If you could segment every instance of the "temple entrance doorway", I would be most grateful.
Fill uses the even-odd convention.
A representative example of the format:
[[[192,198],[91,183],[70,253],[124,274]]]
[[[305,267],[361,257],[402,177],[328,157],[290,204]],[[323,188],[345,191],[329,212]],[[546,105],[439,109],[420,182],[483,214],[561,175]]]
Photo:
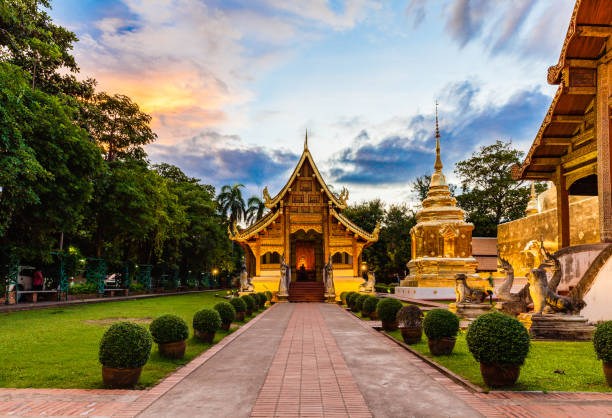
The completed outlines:
[[[322,282],[323,256],[323,236],[313,230],[306,232],[300,230],[290,235],[292,280],[302,282],[310,281],[311,282]]]

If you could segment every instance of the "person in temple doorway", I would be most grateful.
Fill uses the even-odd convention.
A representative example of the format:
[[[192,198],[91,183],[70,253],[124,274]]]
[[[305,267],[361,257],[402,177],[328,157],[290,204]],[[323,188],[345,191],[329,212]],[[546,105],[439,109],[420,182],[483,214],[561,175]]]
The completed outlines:
[[[302,264],[299,269],[298,271],[298,275],[297,279],[300,281],[304,281],[308,280],[307,272],[306,271],[304,264]]]

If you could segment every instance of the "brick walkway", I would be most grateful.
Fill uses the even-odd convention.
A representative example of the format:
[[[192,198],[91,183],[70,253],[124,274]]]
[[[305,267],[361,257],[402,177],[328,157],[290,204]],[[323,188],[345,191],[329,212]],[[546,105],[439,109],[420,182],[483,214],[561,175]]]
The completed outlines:
[[[368,417],[372,416],[345,362],[341,352],[329,330],[316,304],[301,304],[296,307],[273,360],[272,365],[252,411],[251,417],[304,416],[319,417]]]

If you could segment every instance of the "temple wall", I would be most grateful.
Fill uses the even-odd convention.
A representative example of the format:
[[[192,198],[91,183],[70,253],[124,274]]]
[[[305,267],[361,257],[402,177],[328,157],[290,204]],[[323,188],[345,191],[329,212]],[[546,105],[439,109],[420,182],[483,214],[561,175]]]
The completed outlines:
[[[598,322],[612,319],[612,303],[610,303],[610,296],[612,293],[612,257],[610,257],[601,269],[596,277],[590,290],[586,294],[584,298],[586,306],[581,312],[581,315],[587,318],[591,322]]]
[[[533,260],[526,259],[522,252],[529,241],[543,239],[545,248],[551,253],[558,251],[557,234],[557,210],[553,208],[513,221],[499,225],[497,240],[501,256],[509,261],[514,268],[516,277],[524,277],[529,270],[538,266],[533,266]],[[599,216],[598,197],[591,197],[571,196],[570,207],[570,246],[599,243]]]

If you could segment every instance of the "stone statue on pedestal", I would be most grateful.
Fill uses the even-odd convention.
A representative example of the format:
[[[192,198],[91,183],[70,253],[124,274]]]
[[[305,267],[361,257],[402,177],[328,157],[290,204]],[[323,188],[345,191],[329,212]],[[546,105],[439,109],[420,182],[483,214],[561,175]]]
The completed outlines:
[[[280,265],[280,274],[279,287],[277,297],[284,298],[288,297],[288,288],[291,281],[291,271],[290,266],[286,264],[285,257],[283,253]]]
[[[376,281],[374,272],[368,270],[367,275],[368,279],[362,284],[361,284],[359,288],[359,292],[370,293],[374,293],[375,291],[375,285]]]
[[[496,290],[497,295],[501,302],[497,303],[496,308],[507,314],[514,315],[518,315],[519,313],[526,312],[531,301],[528,282],[518,293],[512,293],[511,291],[514,280],[514,270],[511,264],[506,259],[502,258],[498,250],[498,258],[501,268],[505,273],[505,281]]]
[[[325,298],[330,299],[335,297],[335,289],[333,277],[333,268],[332,257],[330,254],[327,264],[325,264],[323,272],[323,276],[325,292]]]
[[[247,266],[243,264],[241,269],[240,276],[240,291],[243,292],[251,292],[254,290],[254,286],[251,283],[246,267]]]
[[[484,303],[484,301],[487,296],[492,297],[492,292],[480,289],[472,288],[467,284],[467,275],[463,273],[457,273],[455,276],[456,287],[455,285],[456,302],[448,306],[450,310],[460,316],[469,319],[476,319],[478,316],[491,310],[492,306],[490,303]]]
[[[550,312],[577,314],[584,308],[585,304],[583,300],[575,300],[559,295],[549,287],[546,275],[546,271],[541,267],[536,269],[532,269],[529,275],[529,292],[534,305],[534,314],[541,314],[545,311]]]

